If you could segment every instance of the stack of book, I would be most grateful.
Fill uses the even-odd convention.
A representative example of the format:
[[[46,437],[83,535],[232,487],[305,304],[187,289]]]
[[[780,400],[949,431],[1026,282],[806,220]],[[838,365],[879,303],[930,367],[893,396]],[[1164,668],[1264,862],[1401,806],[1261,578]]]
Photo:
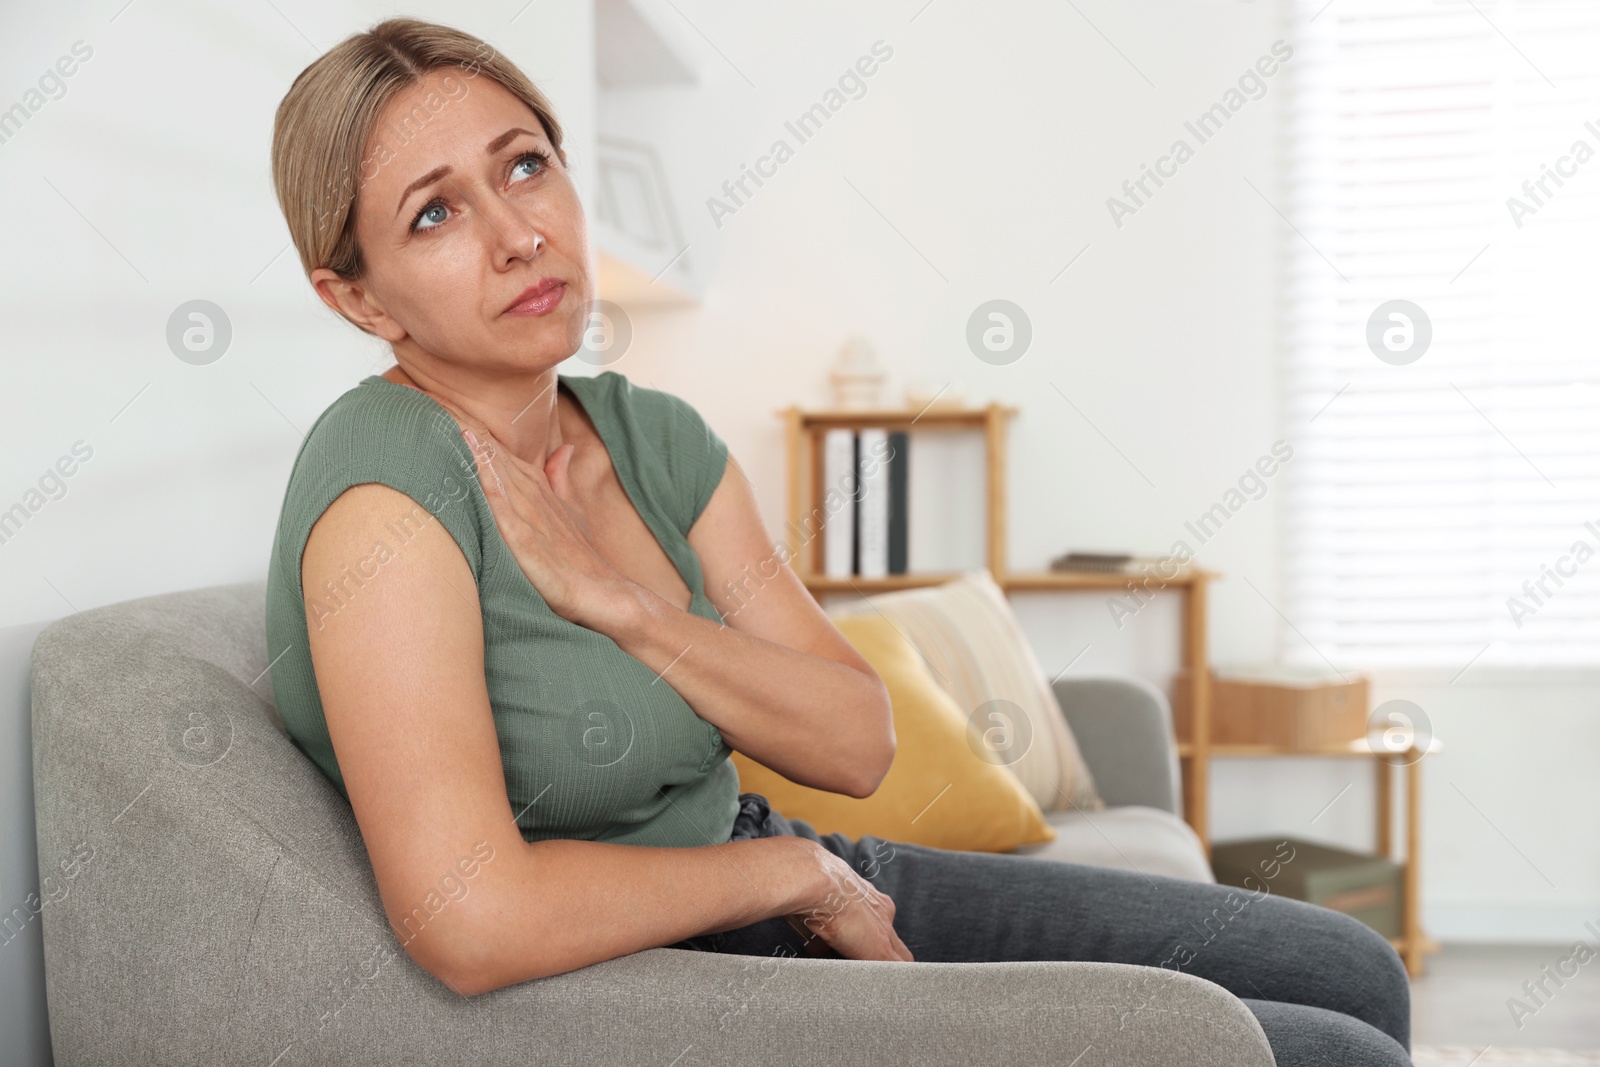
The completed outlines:
[[[1135,573],[1146,567],[1166,567],[1171,562],[1162,556],[1125,553],[1071,551],[1050,560],[1049,569],[1056,572],[1089,573]]]
[[[824,501],[843,502],[828,514],[824,527],[824,574],[831,578],[859,577],[876,578],[907,573],[909,440],[907,431],[868,427],[863,429],[835,428],[826,431],[823,440]]]

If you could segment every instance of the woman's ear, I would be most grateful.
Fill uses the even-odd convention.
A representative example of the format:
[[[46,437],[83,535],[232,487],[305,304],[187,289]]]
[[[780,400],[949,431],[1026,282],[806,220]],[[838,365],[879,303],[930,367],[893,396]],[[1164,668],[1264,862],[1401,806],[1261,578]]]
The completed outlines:
[[[367,289],[358,282],[347,281],[331,269],[318,267],[311,272],[310,280],[316,292],[326,305],[359,328],[392,343],[405,339],[406,333],[369,295]]]

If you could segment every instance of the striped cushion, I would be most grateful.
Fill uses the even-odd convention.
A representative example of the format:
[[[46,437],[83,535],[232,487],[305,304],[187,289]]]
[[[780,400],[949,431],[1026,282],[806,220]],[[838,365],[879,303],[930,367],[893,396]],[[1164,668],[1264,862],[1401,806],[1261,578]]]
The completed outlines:
[[[828,614],[834,617],[879,611],[911,641],[942,688],[950,694],[967,717],[975,747],[1012,771],[1044,811],[1105,808],[1050,685],[1007,599],[986,568],[975,568],[942,585],[887,592],[829,607]]]

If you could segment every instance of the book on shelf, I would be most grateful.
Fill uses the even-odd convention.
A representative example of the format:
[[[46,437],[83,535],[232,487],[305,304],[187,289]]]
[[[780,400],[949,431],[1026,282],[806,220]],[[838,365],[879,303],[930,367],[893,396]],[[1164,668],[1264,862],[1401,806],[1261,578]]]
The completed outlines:
[[[1070,551],[1050,560],[1049,570],[1053,572],[1084,573],[1136,574],[1148,567],[1161,567],[1170,569],[1171,561],[1170,557],[1129,553]]]
[[[909,552],[909,433],[875,426],[860,429],[832,428],[823,437],[823,477],[827,492],[837,488],[847,502],[828,517],[824,526],[824,575],[830,578],[878,578],[907,573]]]
[[[902,430],[890,430],[888,434],[888,442],[891,452],[888,483],[889,502],[888,525],[888,574],[905,574],[908,570],[909,542],[909,432]]]
[[[883,428],[863,428],[857,432],[857,473],[860,489],[857,501],[857,573],[866,578],[882,578],[888,574],[888,546],[889,492],[888,464],[881,458],[887,454],[887,431]]]
[[[846,504],[829,515],[824,526],[824,574],[831,579],[849,577],[854,569],[856,473],[856,433],[848,428],[833,428],[825,432],[823,444],[824,485],[830,493],[836,487],[846,500]]]

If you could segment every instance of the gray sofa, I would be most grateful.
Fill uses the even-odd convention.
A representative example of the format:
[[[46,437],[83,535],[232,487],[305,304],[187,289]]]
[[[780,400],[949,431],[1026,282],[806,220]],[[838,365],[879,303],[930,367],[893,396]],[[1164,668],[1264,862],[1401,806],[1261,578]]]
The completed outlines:
[[[1062,679],[1054,683],[1055,693],[1107,807],[1099,812],[1046,812],[1046,819],[1056,831],[1056,841],[1017,849],[1018,853],[1208,882],[1216,881],[1199,838],[1182,818],[1179,766],[1169,704],[1163,694],[1147,682],[1123,678]]]
[[[46,627],[34,647],[32,732],[42,924],[51,1033],[57,1064],[660,1064],[1070,1064],[1092,1045],[1094,1065],[1272,1065],[1261,1029],[1243,1004],[1217,985],[1178,972],[1101,963],[901,963],[724,956],[661,947],[467,999],[454,994],[406,957],[386,922],[355,820],[342,796],[275,726],[263,623],[264,584],[255,582],[155,596],[80,613]],[[1066,683],[1062,696],[1109,800],[1176,821],[1176,793],[1165,702],[1118,682]],[[1162,851],[1162,833],[1125,830],[1116,810],[1062,819],[1068,830],[1050,848],[1085,857],[1097,837],[1120,865],[1187,860]]]

